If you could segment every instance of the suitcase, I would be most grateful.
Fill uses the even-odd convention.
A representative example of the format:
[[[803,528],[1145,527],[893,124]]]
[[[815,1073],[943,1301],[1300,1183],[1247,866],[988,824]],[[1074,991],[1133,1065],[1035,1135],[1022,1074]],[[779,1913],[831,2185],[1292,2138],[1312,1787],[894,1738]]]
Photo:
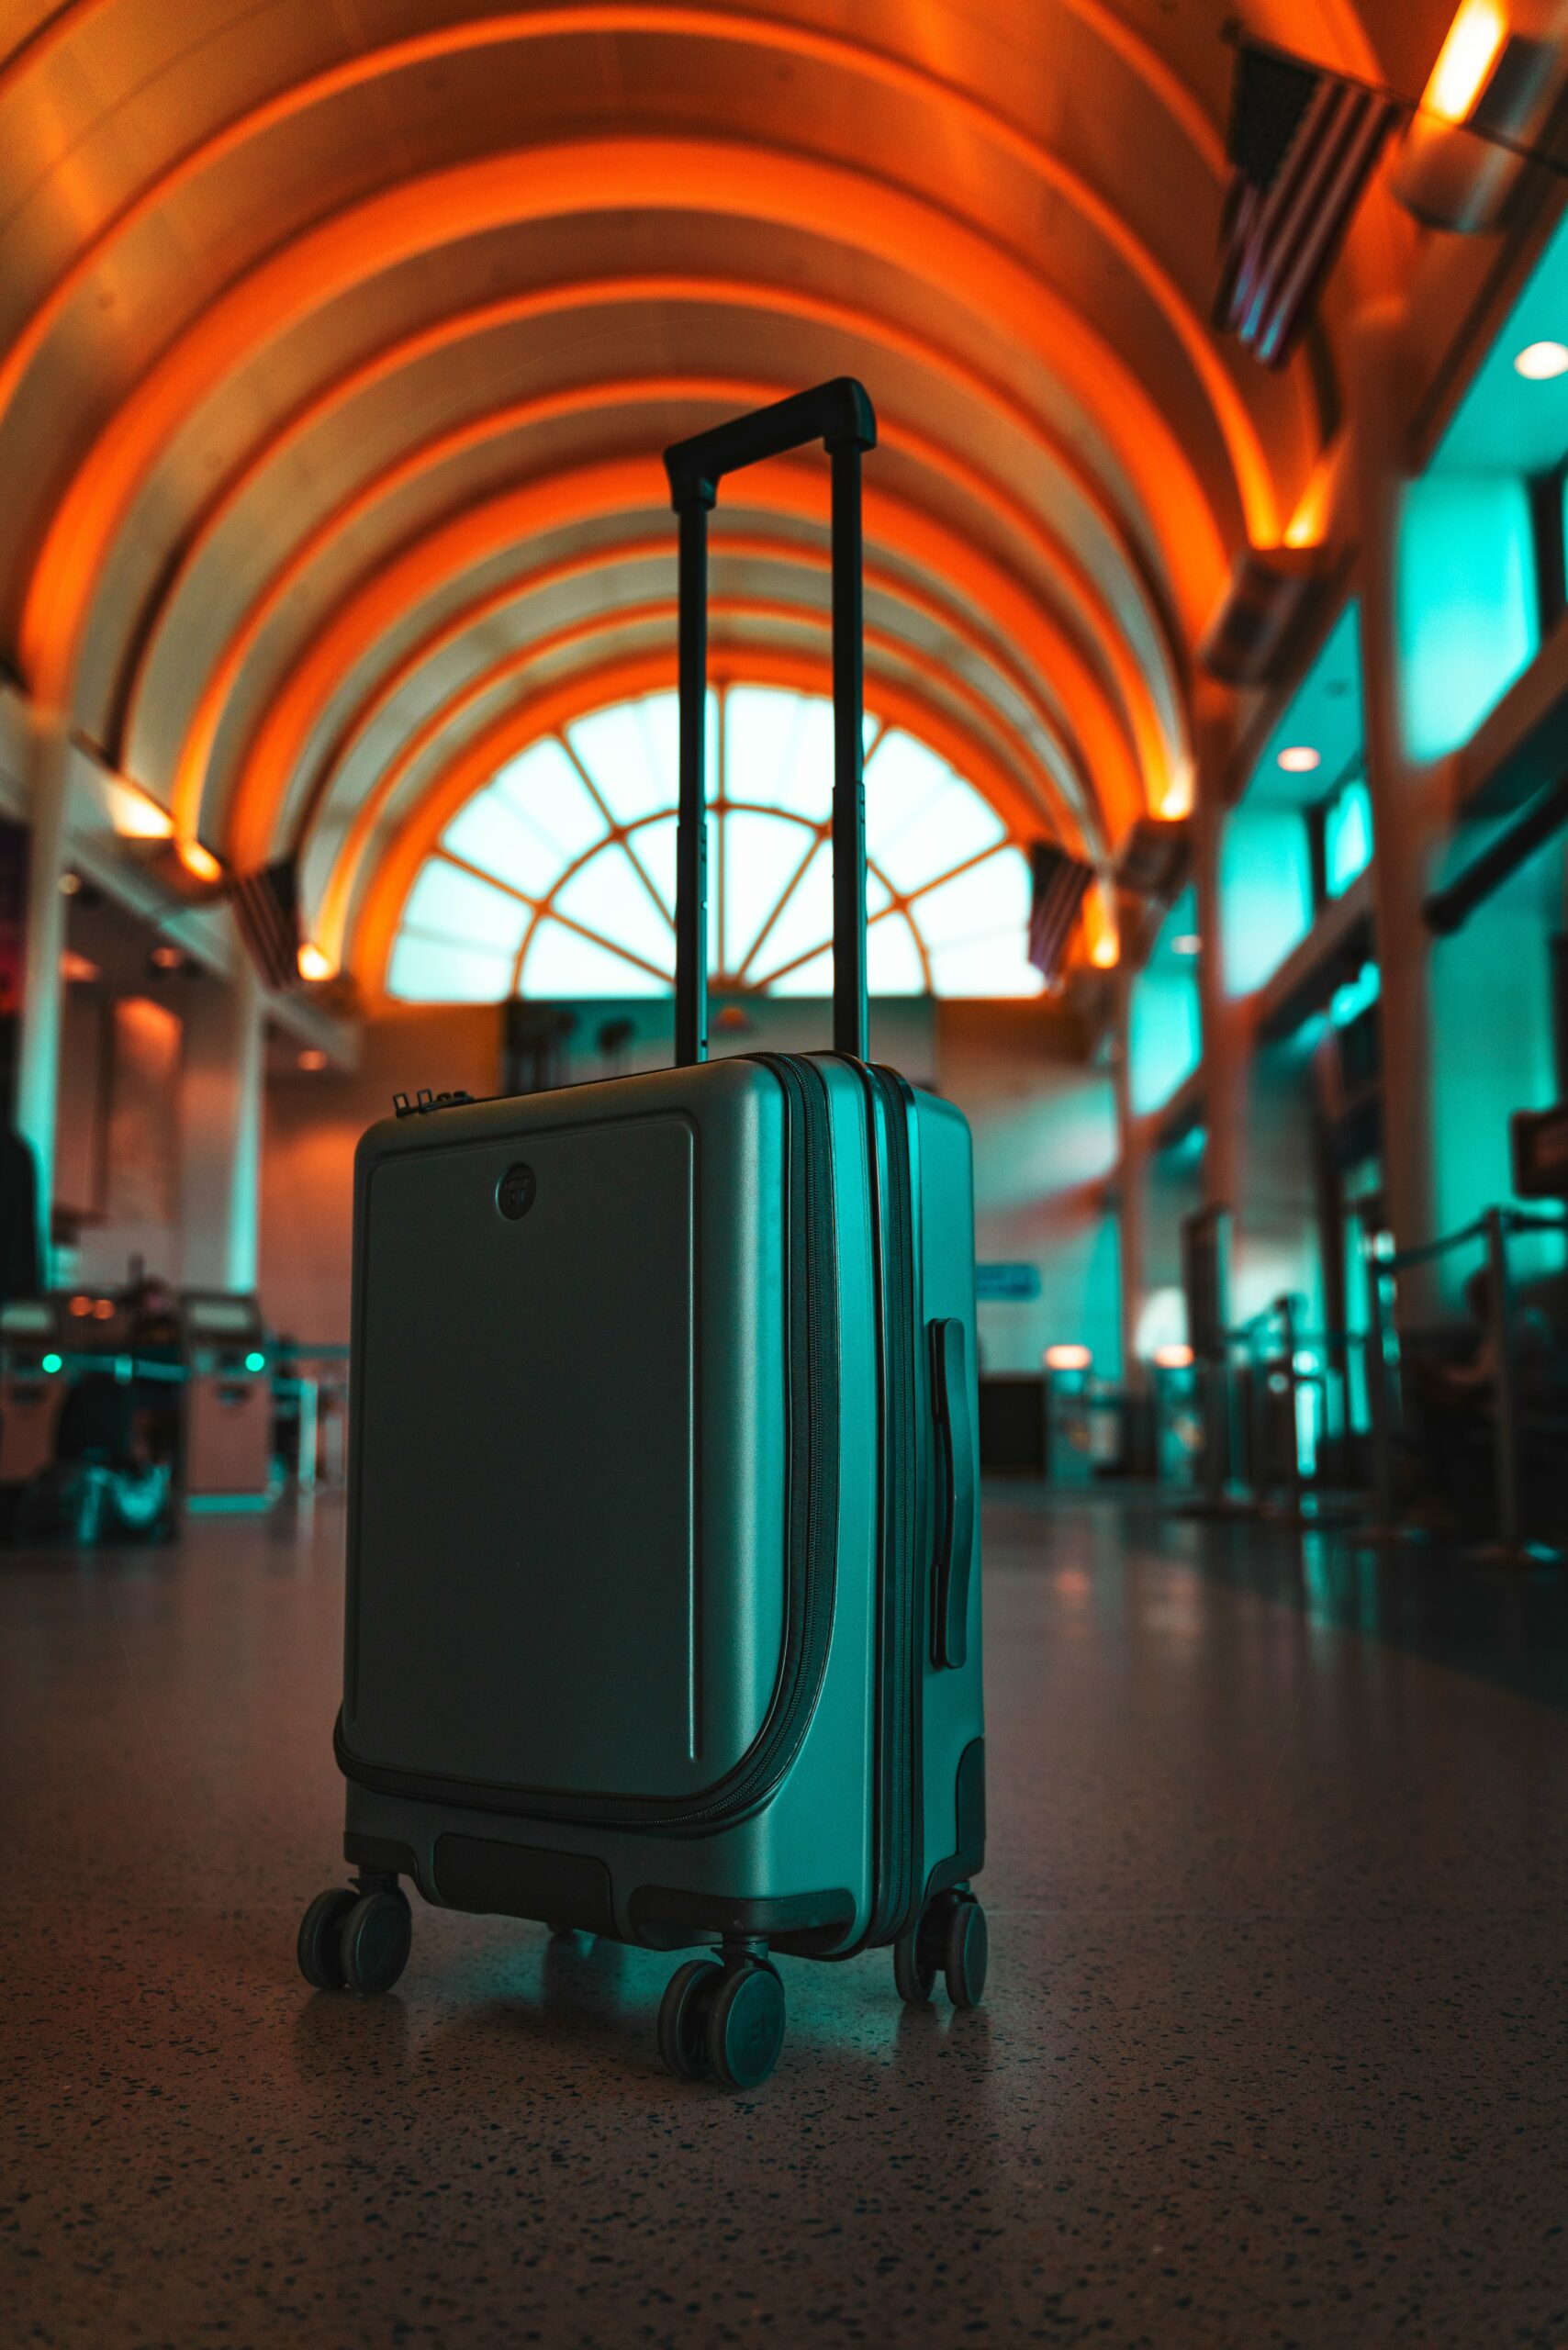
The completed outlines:
[[[347,1783],[344,1852],[355,1881],[312,1902],[298,1934],[301,1971],[317,1988],[388,1989],[409,1952],[409,1880],[429,1902],[682,1953],[658,2015],[659,2050],[677,2076],[751,2088],[773,2069],[785,2031],[778,1953],[833,1960],[890,1945],[902,1998],[924,2002],[939,1973],[959,2007],[981,1996],[987,1930],[970,1885],[984,1858],[971,1145],[960,1113],[867,1059],[859,468],[876,425],[864,388],[843,378],[677,444],[665,457],[679,525],[680,681],[675,1068],[483,1103],[426,1094],[364,1135],[356,1156],[345,1674],[335,1754]],[[722,478],[746,464],[821,440],[831,454],[835,728],[834,1052],[706,1059],[706,519]]]

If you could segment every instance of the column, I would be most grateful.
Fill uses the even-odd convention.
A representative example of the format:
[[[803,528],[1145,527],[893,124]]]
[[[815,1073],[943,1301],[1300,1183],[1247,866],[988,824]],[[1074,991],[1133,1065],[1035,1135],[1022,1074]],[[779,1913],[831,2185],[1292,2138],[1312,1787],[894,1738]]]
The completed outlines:
[[[1400,312],[1391,305],[1362,312],[1356,322],[1350,389],[1352,512],[1361,537],[1360,606],[1367,772],[1376,836],[1373,878],[1383,1034],[1383,1151],[1385,1199],[1396,1247],[1414,1246],[1436,1237],[1431,1015],[1431,938],[1422,916],[1435,844],[1435,779],[1406,755],[1399,708],[1398,540],[1405,484]],[[1421,1312],[1426,1287],[1421,1278],[1402,1282],[1402,1304]]]
[[[264,999],[247,959],[233,982],[203,978],[193,986],[185,1024],[181,1105],[181,1217],[184,1250],[183,1278],[187,1286],[248,1292],[257,1286],[262,1130],[264,1069]]]
[[[1135,1341],[1146,1295],[1145,1245],[1147,1180],[1147,1147],[1144,1123],[1134,1114],[1131,1102],[1130,1006],[1136,974],[1125,954],[1115,974],[1114,1078],[1119,1171],[1118,1242],[1121,1383],[1128,1396],[1141,1396],[1147,1385],[1147,1368],[1137,1357]]]
[[[1197,773],[1193,815],[1193,867],[1201,951],[1198,968],[1206,1135],[1203,1170],[1204,1204],[1239,1213],[1242,1194],[1250,1038],[1245,1006],[1227,993],[1222,892],[1222,856],[1227,812],[1223,791],[1235,736],[1230,697],[1200,688],[1193,720]]]
[[[19,1047],[16,1085],[16,1124],[32,1148],[37,1167],[40,1270],[46,1285],[52,1280],[51,1227],[59,1069],[62,1014],[62,958],[66,941],[66,908],[59,884],[67,861],[70,744],[63,711],[29,706],[30,785],[28,866]]]

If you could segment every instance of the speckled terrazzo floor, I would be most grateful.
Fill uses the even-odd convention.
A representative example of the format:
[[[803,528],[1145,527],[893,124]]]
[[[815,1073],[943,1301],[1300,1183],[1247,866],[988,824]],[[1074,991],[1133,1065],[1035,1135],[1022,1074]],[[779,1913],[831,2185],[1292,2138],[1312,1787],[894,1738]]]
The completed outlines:
[[[384,2004],[309,1996],[293,1970],[301,1898],[335,1874],[339,1796],[328,1749],[339,1642],[341,1518],[324,1505],[310,1528],[207,1521],[171,1552],[90,1564],[0,1556],[0,1750],[6,1842],[0,1996],[0,2343],[86,2345],[633,2344],[1033,2342],[1226,2350],[1229,2344],[1568,2344],[1568,1604],[1551,1577],[1511,1582],[1265,1535],[1205,1532],[1119,1505],[1010,1494],[988,1509],[992,1992],[980,2013],[902,2012],[880,1957],[834,1969],[786,1962],[791,2033],[776,2078],[752,2100],[676,2086],[655,2069],[652,2020],[666,1960],[418,1908],[410,1970]]]

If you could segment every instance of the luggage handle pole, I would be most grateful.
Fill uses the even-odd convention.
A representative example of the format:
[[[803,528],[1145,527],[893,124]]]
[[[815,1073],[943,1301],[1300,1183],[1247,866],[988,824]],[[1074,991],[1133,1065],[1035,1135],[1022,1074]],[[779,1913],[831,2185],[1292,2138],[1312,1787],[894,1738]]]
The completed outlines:
[[[686,1067],[707,1058],[707,829],[706,799],[707,515],[724,475],[820,439],[829,451],[832,471],[832,566],[834,764],[832,805],[834,923],[834,1044],[836,1050],[864,1060],[868,1050],[865,829],[863,768],[863,609],[860,457],[876,441],[875,411],[862,386],[845,376],[675,444],[664,453],[673,505],[679,519],[679,748],[676,928],[676,1063]]]

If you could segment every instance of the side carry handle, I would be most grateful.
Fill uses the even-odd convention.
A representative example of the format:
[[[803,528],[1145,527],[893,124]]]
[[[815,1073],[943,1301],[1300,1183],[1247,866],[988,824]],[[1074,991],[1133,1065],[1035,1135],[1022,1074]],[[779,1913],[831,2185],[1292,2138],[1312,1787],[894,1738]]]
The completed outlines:
[[[974,1545],[976,1505],[975,1446],[967,1374],[964,1324],[957,1318],[932,1321],[929,1327],[933,1409],[937,1427],[938,1483],[933,1619],[933,1660],[937,1667],[959,1667],[966,1662],[968,1614]]]
[[[860,459],[876,442],[876,420],[870,398],[857,380],[841,376],[668,447],[664,460],[679,526],[679,753],[676,926],[676,1062],[678,1067],[706,1060],[708,1048],[706,737],[707,621],[707,517],[726,475],[820,440],[829,452],[832,470],[832,619],[834,720],[834,770],[832,809],[834,918],[834,1043],[836,1050],[864,1060],[868,1048],[865,827],[863,778],[863,613]]]

